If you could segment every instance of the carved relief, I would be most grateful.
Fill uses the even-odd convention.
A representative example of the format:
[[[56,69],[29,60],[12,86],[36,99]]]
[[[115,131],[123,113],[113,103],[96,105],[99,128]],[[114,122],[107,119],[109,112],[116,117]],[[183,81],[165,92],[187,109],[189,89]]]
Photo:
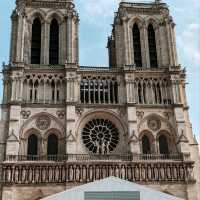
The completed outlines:
[[[39,116],[36,121],[36,127],[41,130],[45,130],[49,128],[51,123],[51,119],[47,116],[45,115],[41,115],[43,116]]]
[[[83,108],[77,107],[76,108],[76,114],[79,116],[81,116],[84,110]]]
[[[137,114],[138,119],[142,120],[141,119],[143,118],[144,114],[144,112],[143,111],[139,112],[141,111],[137,111],[136,116]]]
[[[23,110],[24,111],[21,111],[22,118],[24,119],[28,119],[31,114],[31,111],[27,111]]]
[[[151,129],[152,131],[156,131],[160,129],[161,127],[161,121],[158,119],[156,118],[152,118],[148,120],[147,124],[150,130]]]
[[[66,112],[62,110],[58,110],[56,113],[57,115],[60,119],[64,119],[65,113]]]

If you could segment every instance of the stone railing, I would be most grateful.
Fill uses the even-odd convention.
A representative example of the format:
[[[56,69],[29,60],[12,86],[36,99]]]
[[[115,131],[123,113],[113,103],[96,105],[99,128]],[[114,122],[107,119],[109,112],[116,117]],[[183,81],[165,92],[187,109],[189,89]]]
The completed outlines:
[[[5,162],[29,161],[47,161],[62,162],[81,161],[79,162],[85,161],[89,162],[96,161],[130,161],[134,162],[147,161],[156,161],[160,162],[167,161],[173,162],[171,161],[190,161],[190,155],[186,154],[171,154],[167,155],[161,154],[125,154],[117,155],[113,154],[105,155],[85,154],[68,154],[64,155],[44,155],[40,156],[26,155],[7,155],[6,158]]]
[[[83,183],[90,182],[112,176],[118,177],[122,179],[128,180],[134,182],[142,182],[146,181],[151,182],[178,182],[176,183],[185,182],[190,182],[194,181],[193,172],[193,162],[147,162],[140,162],[136,163],[128,161],[116,161],[108,162],[104,161],[90,162],[59,162],[51,163],[45,162],[35,163],[3,163],[3,175],[0,180],[5,184],[42,184],[50,183],[54,184],[63,183],[63,184],[70,183]]]
[[[42,99],[32,100],[23,99],[22,102],[22,103],[27,104],[45,104],[49,105],[47,104],[52,105],[52,104],[55,105],[60,104],[64,104],[65,102],[65,100],[56,100],[58,101],[53,100],[55,101],[47,99],[46,100]]]

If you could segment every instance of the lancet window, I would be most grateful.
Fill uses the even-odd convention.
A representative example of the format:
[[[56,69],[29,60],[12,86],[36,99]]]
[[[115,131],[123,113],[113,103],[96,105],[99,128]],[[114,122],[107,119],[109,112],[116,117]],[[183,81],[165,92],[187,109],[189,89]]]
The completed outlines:
[[[38,137],[34,134],[33,134],[29,136],[28,141],[28,148],[27,152],[28,156],[34,156],[38,155]]]
[[[55,134],[51,134],[50,136],[49,134],[47,145],[47,155],[49,156],[53,156],[58,154],[58,138]]]
[[[51,21],[50,28],[50,36],[49,53],[49,64],[53,65],[58,64],[59,60],[59,25],[56,19],[54,19]]]
[[[41,24],[40,19],[36,18],[33,22],[32,27],[32,33],[31,50],[31,64],[40,64],[41,50]]]
[[[142,67],[142,61],[141,48],[140,35],[140,31],[137,24],[134,24],[132,32],[133,36],[133,43],[134,55],[134,59],[136,67]]]
[[[83,77],[81,81],[80,92],[80,99],[81,103],[89,103],[93,104],[97,103],[112,104],[117,104],[118,102],[118,83],[116,79],[117,78],[103,77]]]
[[[148,27],[148,37],[149,49],[150,63],[150,67],[153,68],[154,68],[158,67],[157,56],[156,41],[155,32],[152,24],[151,23]]]
[[[151,154],[151,148],[150,141],[148,137],[149,136],[144,135],[142,138],[142,150],[143,154]]]
[[[161,135],[159,138],[159,146],[160,154],[169,154],[170,153],[169,150],[169,146],[167,137],[165,135]]]

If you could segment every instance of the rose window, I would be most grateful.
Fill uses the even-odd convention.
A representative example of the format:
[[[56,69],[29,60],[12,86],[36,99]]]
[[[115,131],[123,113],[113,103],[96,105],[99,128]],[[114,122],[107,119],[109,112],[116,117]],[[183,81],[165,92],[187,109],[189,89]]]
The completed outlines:
[[[118,130],[112,122],[106,119],[93,119],[87,123],[83,129],[82,133],[82,137],[84,145],[85,145],[90,152],[97,154],[108,154],[112,152],[116,147],[119,142],[119,132]]]

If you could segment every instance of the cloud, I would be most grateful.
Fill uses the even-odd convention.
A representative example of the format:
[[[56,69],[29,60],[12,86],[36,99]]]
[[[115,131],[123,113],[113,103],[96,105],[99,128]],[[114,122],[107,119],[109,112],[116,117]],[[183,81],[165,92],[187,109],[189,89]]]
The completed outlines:
[[[116,4],[117,6],[120,0],[97,0],[99,1],[94,0],[90,0],[84,1],[86,0],[80,0],[79,3],[79,4],[81,8],[81,16],[83,20],[86,20],[91,23],[95,23],[97,25],[102,23],[106,20],[111,17],[113,17],[113,14],[115,7]]]
[[[199,67],[200,59],[200,40],[199,36],[200,30],[200,24],[194,23],[187,25],[180,35],[177,38],[178,45],[183,52],[183,57],[187,57],[187,58],[194,67]]]

